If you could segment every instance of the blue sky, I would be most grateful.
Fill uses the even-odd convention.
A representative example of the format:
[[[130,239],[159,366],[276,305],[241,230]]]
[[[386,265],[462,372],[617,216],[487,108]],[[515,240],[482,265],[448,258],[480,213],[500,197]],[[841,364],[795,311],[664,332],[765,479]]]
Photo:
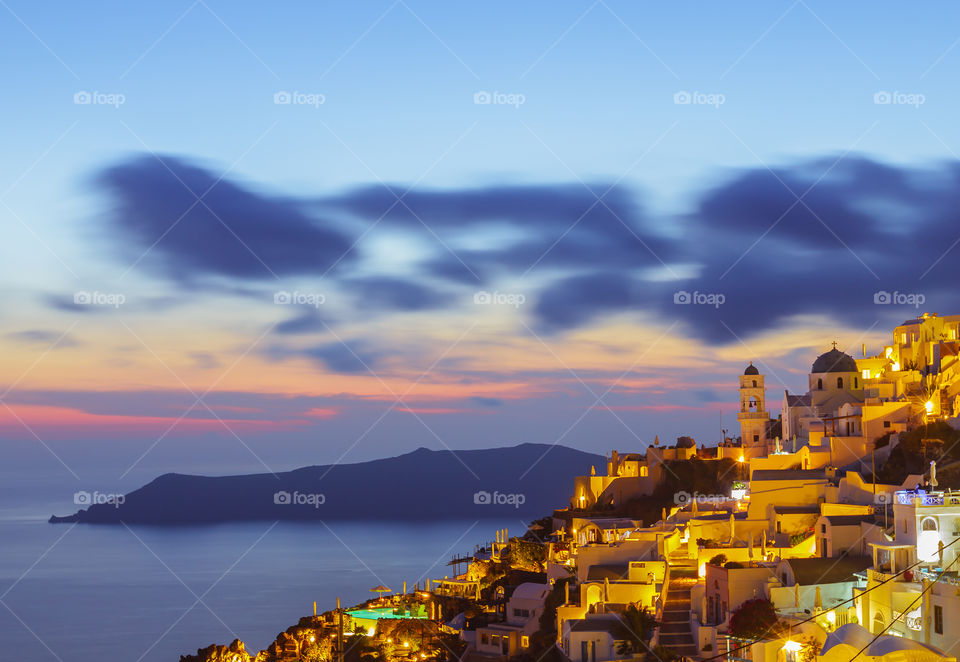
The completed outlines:
[[[422,445],[460,447],[559,439],[594,451],[687,434],[714,441],[722,407],[737,402],[731,385],[745,360],[765,359],[772,396],[802,386],[807,365],[831,341],[877,349],[891,326],[917,310],[876,309],[869,296],[878,289],[920,292],[943,313],[956,311],[950,288],[954,164],[960,145],[956,118],[959,8],[943,2],[908,8],[895,3],[747,2],[733,4],[592,2],[459,5],[438,2],[290,3],[279,5],[203,2],[84,5],[7,2],[0,8],[4,139],[0,171],[0,214],[7,238],[0,247],[4,346],[17,358],[6,381],[21,408],[3,432],[18,443],[36,437],[69,454],[91,439],[117,438],[132,462],[168,427],[184,386],[203,391],[241,356],[255,364],[232,372],[224,411],[241,411],[260,396],[258,416],[276,427],[202,429],[210,445],[247,441],[236,463],[290,465],[383,455]],[[469,347],[454,342],[473,321],[467,303],[479,288],[525,295],[524,307],[499,311]],[[362,435],[396,393],[432,380],[443,373],[397,434]],[[266,300],[271,291],[328,292],[323,310],[290,316]],[[127,307],[100,315],[67,304],[78,290],[126,294]],[[726,308],[676,310],[670,298],[677,289],[726,294]],[[168,465],[190,468],[200,428],[174,428]],[[106,412],[82,395],[130,392],[135,402]],[[318,398],[310,416],[276,404],[276,395]],[[576,418],[608,387],[611,409]],[[209,218],[181,188],[200,194],[211,185]],[[383,186],[412,197],[378,221],[394,198]],[[551,428],[551,414],[560,402],[572,415]],[[51,411],[75,428],[44,427]],[[632,367],[630,390],[615,380]],[[207,222],[218,233],[189,234]],[[809,188],[809,207],[793,203]],[[93,103],[74,103],[86,91]]]

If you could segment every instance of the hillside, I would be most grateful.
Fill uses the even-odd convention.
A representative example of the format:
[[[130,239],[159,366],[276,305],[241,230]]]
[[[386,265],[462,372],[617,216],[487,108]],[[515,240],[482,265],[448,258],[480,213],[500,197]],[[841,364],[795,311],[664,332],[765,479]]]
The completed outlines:
[[[564,447],[541,444],[523,444],[513,447],[459,451],[435,451],[422,448],[400,456],[359,463],[304,467],[289,472],[215,477],[168,473],[126,495],[122,505],[97,504],[66,517],[51,516],[50,522],[181,524],[260,520],[383,519],[406,520],[511,517],[522,519],[546,514],[569,500],[574,476],[588,473],[592,465],[603,466],[604,457]]]

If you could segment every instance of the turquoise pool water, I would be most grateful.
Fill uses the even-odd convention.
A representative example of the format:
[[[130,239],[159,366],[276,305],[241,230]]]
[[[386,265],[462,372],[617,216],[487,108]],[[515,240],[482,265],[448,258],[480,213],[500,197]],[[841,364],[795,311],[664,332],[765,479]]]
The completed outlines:
[[[426,614],[415,614],[399,615],[394,613],[392,607],[381,608],[350,610],[346,613],[355,619],[360,619],[374,621],[381,619],[426,618]]]

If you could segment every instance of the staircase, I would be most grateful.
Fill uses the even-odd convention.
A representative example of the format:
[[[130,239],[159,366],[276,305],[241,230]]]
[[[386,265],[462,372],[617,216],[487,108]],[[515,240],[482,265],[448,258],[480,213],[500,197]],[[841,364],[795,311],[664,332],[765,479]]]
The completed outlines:
[[[670,564],[670,579],[666,593],[666,599],[663,607],[662,620],[659,630],[659,643],[678,655],[690,658],[697,658],[700,652],[692,637],[689,624],[691,600],[691,588],[697,581],[697,569],[695,565],[676,565]]]

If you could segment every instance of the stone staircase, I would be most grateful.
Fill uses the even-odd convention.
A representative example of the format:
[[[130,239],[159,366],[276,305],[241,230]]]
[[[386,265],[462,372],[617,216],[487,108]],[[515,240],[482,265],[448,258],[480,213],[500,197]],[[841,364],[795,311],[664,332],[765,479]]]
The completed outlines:
[[[659,643],[680,656],[695,658],[699,656],[700,652],[692,637],[689,624],[691,600],[691,588],[697,581],[697,569],[694,561],[676,565],[671,562],[670,574],[659,632]]]

